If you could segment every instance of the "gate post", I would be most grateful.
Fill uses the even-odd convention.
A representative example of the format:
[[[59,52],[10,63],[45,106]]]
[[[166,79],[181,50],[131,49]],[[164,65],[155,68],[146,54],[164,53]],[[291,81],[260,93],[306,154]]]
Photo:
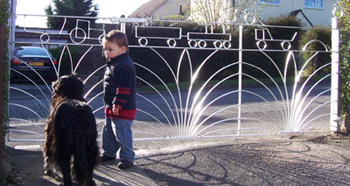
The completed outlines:
[[[337,16],[332,17],[332,51],[331,56],[332,60],[331,61],[331,108],[330,113],[331,111],[330,124],[330,130],[334,132],[339,131],[340,131],[340,123],[341,119],[340,114],[340,101],[339,97],[340,93],[339,84],[339,42],[340,34],[338,20]]]
[[[5,39],[4,40],[5,34],[5,28],[4,24],[0,23],[0,45],[3,47],[0,47],[0,72],[5,72],[4,71],[4,49]],[[3,175],[2,168],[2,148],[3,140],[2,136],[3,120],[3,101],[0,101],[0,140],[0,177],[1,179]],[[2,98],[1,100],[3,100],[3,95],[4,85],[3,83],[4,77],[3,73],[0,76],[0,98]]]
[[[241,134],[241,116],[242,98],[242,71],[243,53],[243,26],[241,23],[239,26],[239,65],[238,88],[238,124],[237,126],[238,130],[237,135],[240,136]]]

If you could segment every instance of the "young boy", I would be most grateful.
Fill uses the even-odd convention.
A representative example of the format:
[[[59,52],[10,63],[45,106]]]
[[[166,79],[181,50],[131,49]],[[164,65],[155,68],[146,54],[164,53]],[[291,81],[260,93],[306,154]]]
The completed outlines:
[[[120,162],[117,167],[123,170],[132,167],[135,159],[135,154],[133,150],[133,141],[131,127],[136,114],[136,103],[135,99],[136,95],[136,75],[135,68],[133,64],[133,60],[129,57],[128,46],[128,39],[125,34],[117,30],[111,30],[106,36],[103,41],[103,47],[105,56],[107,60],[107,64],[104,76],[104,100],[106,121],[102,129],[102,142],[103,156],[101,157],[102,161],[115,160],[117,151],[120,149],[120,154],[119,152]]]

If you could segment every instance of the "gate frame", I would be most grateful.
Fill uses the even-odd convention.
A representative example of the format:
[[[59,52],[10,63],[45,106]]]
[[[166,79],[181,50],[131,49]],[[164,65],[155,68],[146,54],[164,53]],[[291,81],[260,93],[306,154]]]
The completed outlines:
[[[340,97],[339,78],[339,49],[340,31],[340,27],[338,17],[335,15],[333,15],[332,22],[332,48],[331,55],[332,53],[331,66],[331,95],[330,118],[330,131],[335,132],[340,131],[340,123],[342,119],[339,112],[340,110],[340,100],[339,95]],[[242,96],[242,64],[244,47],[243,46],[243,24],[239,24],[239,47],[238,45],[239,58],[238,63],[239,61],[238,92],[238,107],[237,126],[238,130],[237,131],[237,135],[240,136],[241,134],[241,124],[242,116],[241,118]],[[135,19],[128,19],[119,20],[121,24],[121,30],[125,32],[125,22],[133,22]],[[14,32],[10,32],[11,37],[10,38],[14,37]],[[15,19],[15,17],[13,16],[10,18]]]
[[[339,50],[340,32],[339,28],[341,28],[341,26],[337,16],[333,14],[332,23],[332,50],[331,55],[332,53],[331,60],[331,104],[330,115],[331,113],[330,122],[330,130],[335,132],[339,132],[340,130],[340,123],[342,119],[339,112],[340,108],[340,101],[339,74]]]

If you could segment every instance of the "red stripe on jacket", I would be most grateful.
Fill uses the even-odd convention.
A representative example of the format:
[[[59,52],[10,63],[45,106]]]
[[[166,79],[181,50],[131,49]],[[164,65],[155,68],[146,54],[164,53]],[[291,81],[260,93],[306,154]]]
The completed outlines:
[[[136,113],[136,109],[130,110],[124,110],[120,109],[119,112],[119,116],[113,114],[112,108],[109,108],[105,107],[105,115],[107,118],[116,119],[122,119],[131,121],[135,119]]]
[[[114,101],[115,102],[120,102],[125,104],[127,102],[124,100],[115,98]]]
[[[130,88],[120,87],[118,87],[116,91],[116,94],[122,94],[129,95],[130,93]]]

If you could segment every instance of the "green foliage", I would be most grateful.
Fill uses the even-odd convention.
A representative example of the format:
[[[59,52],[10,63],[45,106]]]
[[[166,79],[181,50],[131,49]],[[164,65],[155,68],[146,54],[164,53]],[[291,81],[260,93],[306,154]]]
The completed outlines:
[[[299,46],[299,40],[303,32],[301,28],[303,24],[301,20],[295,17],[281,15],[277,17],[271,17],[267,19],[262,21],[264,24],[278,26],[276,27],[265,27],[248,26],[244,27],[243,40],[243,49],[257,49],[257,42],[258,42],[255,38],[255,29],[258,29],[257,34],[257,38],[260,39],[265,35],[266,48],[264,52],[265,53],[253,51],[251,52],[248,51],[243,53],[243,61],[248,62],[251,64],[264,69],[265,71],[273,77],[278,77],[280,76],[273,62],[275,62],[279,70],[283,72],[285,67],[287,63],[286,61],[288,53],[286,52],[276,52],[271,50],[276,50],[283,51],[281,44],[282,42],[271,41],[271,39],[290,40],[292,39],[295,33],[297,33],[296,38],[291,42],[291,46],[290,50],[297,50]],[[259,70],[255,68],[251,67],[244,68],[248,74],[253,74],[257,78],[264,78],[267,76]],[[294,64],[291,62],[289,62],[287,76],[293,76],[295,72]],[[238,41],[238,33],[236,30],[233,34]],[[271,58],[270,60],[266,55],[270,56]],[[279,26],[286,26],[284,27],[277,27]],[[263,47],[262,44],[258,46]]]
[[[339,63],[340,73],[340,83],[341,93],[340,91],[341,103],[340,105],[341,109],[341,116],[350,115],[350,51],[350,28],[349,21],[346,17],[342,17],[342,27],[340,31],[341,36],[340,49],[340,59]],[[349,12],[350,2],[346,2],[348,3],[346,9],[347,7],[348,12],[345,12],[347,16],[350,16],[350,10]]]
[[[49,49],[49,50],[52,55],[57,61],[59,64],[58,68],[59,74],[59,76],[71,74],[72,70],[74,67],[73,65],[77,63],[79,59],[77,54],[80,47],[78,46],[68,46],[67,48],[65,47],[60,47],[52,49]],[[71,61],[73,61],[74,62],[72,66]],[[63,52],[63,55],[60,54]]]
[[[183,50],[175,50],[167,46],[166,39],[148,39],[148,45],[153,46],[164,46],[164,48],[155,49],[169,64],[169,66],[166,65],[162,58],[149,48],[130,48],[130,55],[136,63],[146,66],[167,83],[171,83],[175,81],[170,72],[169,67],[177,73],[179,63],[181,63],[180,68],[180,82],[186,82],[190,81],[191,68],[188,63],[191,63],[193,73],[213,51],[204,49],[200,50],[187,50],[190,60],[185,52],[183,59],[179,57],[182,55]],[[268,73],[273,77],[278,77],[280,76],[276,68],[269,58],[257,50],[255,35],[256,26],[247,26],[244,27],[243,40],[243,49],[255,49],[255,51],[244,50],[243,61],[264,69]],[[298,50],[298,41],[302,32],[301,28],[302,24],[301,20],[294,17],[282,16],[277,18],[271,18],[265,21],[269,25],[274,25],[295,26],[292,28],[281,28],[267,27],[275,39],[290,39],[294,36],[295,32],[299,32],[292,44],[292,50]],[[238,51],[224,50],[220,50],[210,57],[201,70],[197,80],[202,81],[206,80],[217,71],[224,66],[237,62],[239,56]],[[151,26],[181,27],[183,36],[189,32],[206,33],[206,26],[196,23],[177,23],[162,21],[158,22],[153,22]],[[265,53],[270,56],[280,69],[283,73],[286,63],[287,52],[267,52]],[[227,76],[238,72],[238,64],[216,74],[213,80],[219,80],[227,77]],[[152,74],[141,68],[136,67],[138,73],[142,74],[142,77],[154,84],[160,84],[159,80]],[[239,40],[238,29],[234,28],[230,28],[225,31],[232,34],[231,42],[231,48],[237,49]],[[243,72],[249,74],[257,78],[266,78],[266,75],[259,70],[246,65]],[[138,40],[135,36],[135,27],[128,25],[127,30],[130,45],[138,45]],[[274,49],[282,51],[281,42],[267,41],[267,50]],[[186,36],[176,41],[176,47],[188,47],[188,41]],[[156,33],[156,35],[160,37],[169,33],[169,29],[160,29],[155,32],[150,32],[149,35]],[[293,76],[295,71],[293,65],[287,73],[288,76]],[[213,33],[222,33],[222,27],[213,28]],[[213,42],[207,41],[207,48],[214,48]],[[213,39],[214,35],[207,34],[205,39]],[[207,32],[211,32],[210,27]]]
[[[8,90],[9,75],[8,73],[9,69],[8,62],[8,53],[9,55],[8,46],[8,42],[9,30],[7,26],[9,17],[10,17],[9,6],[9,0],[2,0],[4,1],[0,1],[0,24],[6,25],[5,26],[5,35],[0,37],[4,37],[4,43],[1,43],[0,46],[5,48],[4,49],[4,56],[1,56],[1,60],[4,64],[4,70],[2,73],[4,79],[2,80],[4,81],[2,87],[3,85],[3,113],[0,113],[1,114],[3,114],[3,123],[1,123],[2,136],[2,142],[3,142],[2,146],[3,150],[6,146],[5,145],[5,137],[7,132],[8,114]]]
[[[264,23],[270,25],[288,26],[295,26],[300,27],[305,26],[303,22],[302,24],[301,18],[300,20],[299,18],[292,16],[281,15],[276,17],[271,17],[265,20]]]
[[[348,0],[338,0],[338,2],[337,0],[338,4],[337,6],[342,8],[339,10],[342,10],[349,24],[350,18],[350,1]]]
[[[82,46],[72,45],[74,46],[60,47],[53,49],[49,49],[54,58],[60,63],[59,70],[59,76],[70,74],[72,74],[72,72],[76,67],[78,62],[81,60],[80,64],[76,72],[80,74],[89,73],[93,72],[96,69],[104,64],[105,64],[105,60],[102,56],[102,52],[101,48],[95,48],[91,50],[81,59],[81,58],[89,48],[88,46]]]
[[[63,26],[65,21],[64,18],[52,17],[51,18],[50,15],[57,15],[78,16],[83,16],[96,17],[98,14],[97,10],[98,11],[96,6],[92,4],[92,0],[53,0],[54,6],[55,4],[55,9],[49,5],[45,10],[47,16],[48,15],[49,16],[47,19],[47,24],[48,28],[59,29]],[[72,19],[68,18],[66,21],[64,29],[69,31],[76,27],[76,19]],[[94,20],[93,18],[89,20],[91,25],[89,26],[94,28],[95,24],[95,18]]]
[[[301,43],[301,48],[305,47],[307,43],[311,41],[312,40],[318,40],[307,45],[306,50],[307,51],[324,51],[328,49],[330,49],[331,43],[331,29],[328,27],[321,26],[317,26],[309,30],[302,36]],[[327,53],[319,53],[308,62],[304,71],[303,72],[304,75],[309,75],[319,68],[326,64],[331,62],[331,56]],[[302,54],[304,61],[303,65],[316,53],[314,52],[303,52]],[[321,73],[329,73],[331,69],[329,65],[328,67],[324,68],[319,71]],[[325,44],[326,46],[322,45]]]

